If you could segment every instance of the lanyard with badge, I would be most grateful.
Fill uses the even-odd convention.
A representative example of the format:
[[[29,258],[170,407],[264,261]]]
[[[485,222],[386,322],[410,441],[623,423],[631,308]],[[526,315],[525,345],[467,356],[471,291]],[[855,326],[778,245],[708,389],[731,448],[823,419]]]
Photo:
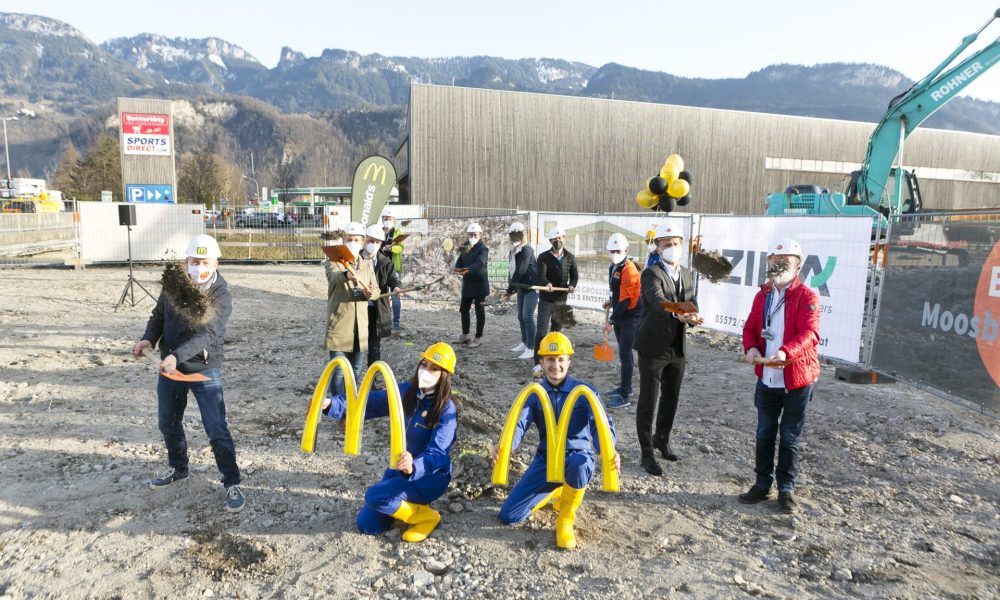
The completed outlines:
[[[765,301],[764,310],[764,320],[765,326],[761,334],[762,338],[769,341],[775,339],[775,333],[771,329],[772,320],[774,316],[783,306],[785,302],[785,295],[780,295],[782,296],[772,312],[771,307],[770,309],[773,294],[769,293]]]

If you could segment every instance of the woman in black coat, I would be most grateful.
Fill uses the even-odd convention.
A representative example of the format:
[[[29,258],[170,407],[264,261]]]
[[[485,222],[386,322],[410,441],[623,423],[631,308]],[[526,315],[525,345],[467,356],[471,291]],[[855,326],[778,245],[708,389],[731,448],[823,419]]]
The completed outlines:
[[[485,309],[483,302],[490,293],[487,267],[489,250],[482,240],[482,228],[478,223],[472,223],[467,227],[468,244],[462,246],[455,264],[455,270],[461,272],[463,279],[460,309],[462,328],[462,335],[458,343],[469,343],[470,348],[480,347],[485,324]],[[475,338],[470,337],[470,307],[475,303],[476,321],[476,331]]]

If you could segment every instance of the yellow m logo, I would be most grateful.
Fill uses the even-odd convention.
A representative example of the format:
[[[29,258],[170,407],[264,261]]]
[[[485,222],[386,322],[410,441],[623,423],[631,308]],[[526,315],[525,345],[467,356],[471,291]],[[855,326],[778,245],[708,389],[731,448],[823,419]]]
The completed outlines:
[[[513,439],[519,417],[527,398],[534,393],[539,398],[544,417],[546,434],[549,445],[547,456],[547,481],[555,483],[563,483],[565,470],[565,451],[568,434],[569,424],[575,404],[581,396],[586,398],[595,417],[601,453],[603,491],[619,492],[619,477],[614,465],[615,450],[607,415],[602,404],[593,391],[583,385],[578,385],[569,393],[558,417],[557,421],[551,401],[545,389],[539,383],[532,383],[521,390],[509,411],[499,443],[497,459],[493,470],[492,481],[493,485],[506,485],[508,481],[509,462],[512,449]]]
[[[386,181],[386,167],[372,162],[365,169],[363,175],[363,179],[374,182],[379,176],[381,173],[381,180],[380,185],[385,185]]]
[[[390,455],[389,468],[394,468],[399,457],[405,450],[405,424],[402,404],[397,382],[391,369],[384,361],[378,361],[371,365],[363,377],[360,388],[356,388],[353,368],[345,358],[338,356],[329,362],[320,377],[313,394],[308,411],[300,447],[302,451],[310,453],[315,451],[316,434],[323,400],[335,369],[340,369],[343,375],[347,399],[347,408],[344,450],[347,455],[358,455],[367,400],[376,374],[381,373],[386,386],[388,397],[390,428]]]

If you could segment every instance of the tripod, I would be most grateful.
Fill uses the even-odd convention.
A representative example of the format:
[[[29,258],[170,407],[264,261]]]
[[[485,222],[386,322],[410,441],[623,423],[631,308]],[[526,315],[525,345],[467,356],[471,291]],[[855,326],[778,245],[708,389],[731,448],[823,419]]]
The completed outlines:
[[[136,304],[134,288],[136,285],[148,296],[155,302],[156,298],[139,282],[133,277],[133,261],[131,249],[131,225],[127,225],[128,252],[128,259],[129,273],[127,281],[117,303],[114,308],[115,312],[125,303],[127,298],[133,308]],[[138,300],[142,301],[142,295]]]

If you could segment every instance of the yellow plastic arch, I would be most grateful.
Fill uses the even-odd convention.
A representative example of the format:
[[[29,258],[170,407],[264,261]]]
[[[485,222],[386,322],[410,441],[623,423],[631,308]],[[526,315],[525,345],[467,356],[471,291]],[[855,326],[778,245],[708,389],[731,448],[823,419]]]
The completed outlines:
[[[546,435],[550,444],[547,456],[547,481],[555,483],[563,483],[565,474],[565,451],[571,414],[576,401],[582,396],[587,399],[595,417],[602,459],[603,491],[618,492],[620,488],[618,471],[614,467],[615,450],[613,438],[605,409],[595,393],[584,385],[579,385],[570,392],[560,412],[558,423],[554,420],[554,410],[548,394],[540,384],[532,383],[525,387],[517,396],[508,414],[499,443],[497,460],[494,466],[492,479],[493,485],[506,485],[508,481],[509,462],[514,433],[519,415],[528,396],[534,392],[539,397],[545,419]]]
[[[561,409],[558,425],[557,436],[553,442],[558,452],[550,452],[549,456],[555,455],[558,471],[562,477],[565,467],[565,449],[567,441],[569,424],[576,401],[582,396],[586,398],[595,417],[599,441],[601,450],[603,490],[609,492],[619,492],[619,475],[614,465],[614,442],[606,413],[602,404],[593,391],[584,385],[577,385],[569,394]]]
[[[553,440],[557,431],[554,411],[549,397],[545,389],[539,383],[532,383],[521,390],[514,402],[508,414],[499,442],[497,459],[493,467],[492,481],[493,485],[507,485],[508,481],[509,463],[513,440],[519,416],[528,397],[533,393],[537,395],[541,402],[545,423],[546,435],[548,439]],[[563,471],[559,469],[556,459],[557,452],[549,452],[547,459],[547,481],[561,483],[564,477]]]
[[[394,467],[399,457],[405,450],[405,423],[401,399],[397,382],[391,369],[384,361],[378,361],[370,366],[362,380],[361,389],[356,388],[353,369],[345,357],[334,357],[326,366],[317,383],[309,407],[300,447],[302,451],[310,453],[315,452],[315,444],[322,403],[335,369],[339,368],[344,376],[347,410],[344,452],[353,455],[358,454],[367,401],[375,375],[381,373],[385,382],[388,395],[390,426],[390,468]]]

